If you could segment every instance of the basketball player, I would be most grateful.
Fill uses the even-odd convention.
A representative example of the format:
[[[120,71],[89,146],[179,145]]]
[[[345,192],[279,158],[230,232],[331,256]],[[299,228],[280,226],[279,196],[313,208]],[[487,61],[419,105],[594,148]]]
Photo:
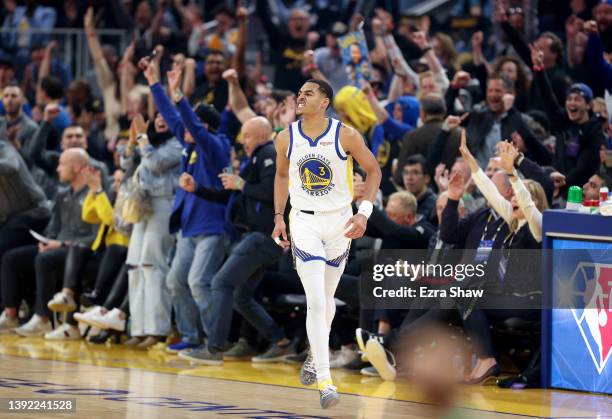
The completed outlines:
[[[324,115],[333,98],[333,92],[329,83],[316,79],[311,79],[304,84],[298,93],[296,112],[301,119],[279,134],[276,140],[277,160],[274,197],[275,201],[275,227],[272,236],[279,245],[286,247],[291,244],[297,269],[307,298],[307,314],[306,325],[311,351],[302,368],[300,379],[304,385],[318,384],[321,406],[326,409],[338,403],[339,397],[330,376],[328,344],[330,329],[335,312],[334,294],[345,266],[351,240],[361,237],[364,233],[381,180],[381,171],[375,158],[366,145],[362,136],[356,130]],[[366,171],[365,194],[357,214],[353,215],[351,205],[353,198],[352,182],[353,178],[352,158]],[[287,239],[286,227],[283,216],[289,195],[292,209],[289,219],[291,235],[291,243]]]

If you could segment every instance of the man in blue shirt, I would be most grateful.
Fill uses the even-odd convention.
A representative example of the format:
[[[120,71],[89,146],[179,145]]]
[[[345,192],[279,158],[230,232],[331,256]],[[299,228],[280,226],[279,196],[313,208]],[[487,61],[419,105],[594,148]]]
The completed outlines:
[[[199,346],[202,341],[202,331],[208,334],[210,323],[210,281],[222,264],[228,242],[228,233],[231,227],[225,221],[225,205],[204,200],[181,189],[177,189],[170,225],[171,233],[178,233],[176,252],[167,280],[176,317],[177,328],[182,337],[181,342],[168,346],[167,351],[173,353]],[[176,108],[168,97],[159,81],[157,63],[150,63],[147,57],[141,61],[141,68],[145,68],[145,74],[150,86],[155,104],[172,132],[183,145],[182,171],[190,174],[200,183],[212,188],[223,188],[218,176],[230,162],[230,144],[226,136],[214,133],[220,124],[220,118],[217,112],[207,106],[202,105],[194,112],[186,99],[181,95],[174,100]],[[178,85],[182,69],[168,73],[169,83]]]
[[[41,82],[41,87],[43,96],[42,103],[37,104],[40,105],[44,104],[46,106],[52,104],[59,106],[59,112],[52,122],[60,137],[65,129],[72,123],[70,117],[65,107],[61,105],[60,101],[64,98],[64,88],[61,80],[52,76],[44,78]]]

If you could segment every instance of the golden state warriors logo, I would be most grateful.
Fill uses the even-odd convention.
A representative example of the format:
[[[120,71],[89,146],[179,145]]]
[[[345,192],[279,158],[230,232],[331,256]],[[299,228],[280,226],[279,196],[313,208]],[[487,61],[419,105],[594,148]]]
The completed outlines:
[[[312,196],[320,196],[325,195],[332,189],[334,185],[332,182],[333,174],[330,166],[330,162],[322,156],[308,155],[302,158],[298,163],[300,178],[302,185],[302,189]]]

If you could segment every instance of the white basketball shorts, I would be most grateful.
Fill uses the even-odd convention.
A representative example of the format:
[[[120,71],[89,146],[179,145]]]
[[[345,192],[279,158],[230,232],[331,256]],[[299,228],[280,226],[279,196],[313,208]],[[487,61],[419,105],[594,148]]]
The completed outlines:
[[[324,261],[329,266],[340,268],[348,256],[351,239],[344,236],[345,226],[348,221],[353,215],[351,206],[339,210],[309,214],[293,208],[290,214],[289,223],[294,260],[296,265],[316,260]]]

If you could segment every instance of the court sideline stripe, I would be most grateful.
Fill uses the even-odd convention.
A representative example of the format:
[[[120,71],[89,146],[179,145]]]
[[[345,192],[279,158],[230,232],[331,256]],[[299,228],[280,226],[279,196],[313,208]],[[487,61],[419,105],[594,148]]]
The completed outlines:
[[[319,391],[315,389],[296,387],[286,385],[276,384],[262,383],[237,379],[213,377],[203,377],[192,375],[179,374],[170,372],[158,371],[153,371],[143,368],[117,367],[119,366],[106,366],[91,364],[75,361],[55,360],[25,357],[9,355],[0,355],[0,358],[4,357],[26,359],[32,359],[40,361],[65,363],[69,364],[86,365],[102,368],[118,369],[125,370],[136,370],[146,372],[152,374],[160,374],[171,375],[181,377],[189,377],[198,379],[209,379],[223,381],[236,382],[269,386],[278,387],[296,390],[313,391]],[[599,418],[602,416],[568,417],[562,417],[540,416],[497,411],[466,407],[457,407],[458,409],[478,412],[495,413],[505,415],[538,419],[584,419]],[[404,400],[399,400],[380,397],[362,395],[357,393],[342,392],[339,394],[344,394],[354,396],[400,403],[407,403],[421,405],[432,406],[432,403]]]

